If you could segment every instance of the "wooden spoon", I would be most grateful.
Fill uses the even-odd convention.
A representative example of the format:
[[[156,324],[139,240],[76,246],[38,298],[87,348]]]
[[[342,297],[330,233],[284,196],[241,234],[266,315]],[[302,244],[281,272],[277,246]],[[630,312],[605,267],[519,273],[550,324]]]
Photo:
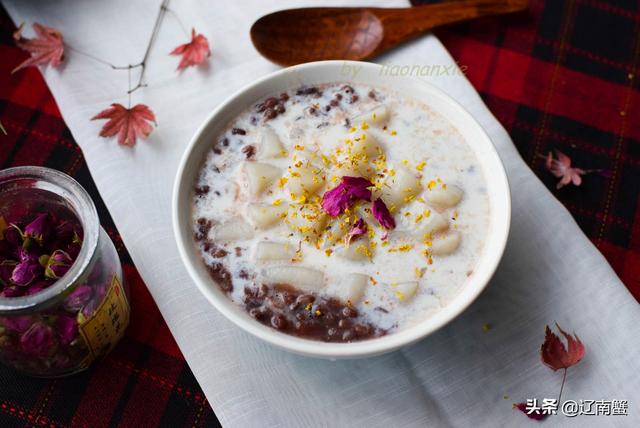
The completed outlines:
[[[254,23],[250,31],[252,41],[257,50],[264,56],[275,63],[287,66],[311,61],[332,59],[361,60],[372,57],[396,45],[437,27],[480,17],[521,11],[527,8],[529,0],[464,0],[409,8],[304,8],[279,11],[263,16]]]

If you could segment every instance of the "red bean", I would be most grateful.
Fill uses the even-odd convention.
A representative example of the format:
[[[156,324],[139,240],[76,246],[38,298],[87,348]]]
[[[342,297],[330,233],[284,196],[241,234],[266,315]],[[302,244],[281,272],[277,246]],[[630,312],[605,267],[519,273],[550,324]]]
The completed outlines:
[[[264,118],[265,120],[269,120],[273,119],[277,116],[277,112],[272,108],[271,108],[264,110]]]
[[[270,287],[262,285],[244,288],[244,306],[251,316],[263,324],[283,332],[307,338],[331,342],[346,342],[354,340],[361,340],[382,335],[386,332],[358,319],[358,311],[354,308],[343,304],[336,299],[308,294],[302,294],[293,287],[280,285],[275,287]]]
[[[272,316],[270,321],[272,326],[277,330],[281,330],[285,329],[288,323],[285,317],[281,314],[276,314]]]
[[[358,337],[363,337],[369,334],[369,327],[365,326],[367,325],[360,324],[358,324],[354,326],[353,330]]]
[[[195,188],[195,194],[198,196],[200,196],[208,194],[210,190],[210,186],[206,185],[202,185],[204,186],[199,186]]]
[[[344,329],[349,328],[351,325],[351,321],[348,319],[341,319],[340,321],[339,319],[338,326],[339,328]]]
[[[217,258],[221,258],[225,257],[228,253],[227,251],[223,249],[218,247],[214,247],[211,252],[212,257]]]
[[[358,316],[358,312],[357,310],[347,306],[342,309],[342,315],[346,317],[353,318],[354,318]]]
[[[253,157],[256,151],[255,146],[251,145],[247,145],[242,148],[242,153],[244,153],[247,159],[249,159]]]

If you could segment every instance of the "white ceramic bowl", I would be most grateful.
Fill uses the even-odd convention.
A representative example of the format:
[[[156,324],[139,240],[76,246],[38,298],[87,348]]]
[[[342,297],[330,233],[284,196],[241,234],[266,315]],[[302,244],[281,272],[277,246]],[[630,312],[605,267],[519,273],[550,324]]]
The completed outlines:
[[[502,256],[508,236],[510,221],[510,196],[508,183],[502,163],[487,134],[465,109],[447,95],[429,84],[416,78],[391,76],[381,73],[381,66],[369,63],[345,61],[324,61],[305,64],[281,70],[260,79],[235,93],[214,110],[196,132],[189,145],[178,169],[173,196],[173,225],[180,254],[189,273],[204,296],[217,310],[242,329],[271,344],[302,355],[333,359],[371,356],[391,351],[424,338],[452,320],[468,307],[483,290],[492,276]],[[415,325],[383,337],[352,343],[328,343],[291,336],[265,326],[250,317],[245,310],[230,301],[208,274],[194,242],[191,212],[193,191],[200,168],[215,139],[237,115],[264,97],[304,85],[314,85],[329,82],[351,82],[389,88],[422,101],[449,120],[458,130],[476,155],[485,175],[490,201],[490,228],[484,250],[473,275],[457,296],[437,314]],[[359,73],[346,75],[347,66]]]

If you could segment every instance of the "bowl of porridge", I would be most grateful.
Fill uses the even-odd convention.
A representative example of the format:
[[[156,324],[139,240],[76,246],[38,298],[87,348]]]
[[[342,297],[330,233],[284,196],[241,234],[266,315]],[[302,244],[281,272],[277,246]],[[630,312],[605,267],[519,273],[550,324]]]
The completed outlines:
[[[496,269],[506,245],[510,221],[510,196],[505,171],[489,137],[475,120],[449,96],[424,81],[415,78],[384,75],[379,65],[357,62],[325,61],[288,68],[267,76],[237,92],[215,109],[195,134],[181,162],[174,189],[173,220],[178,247],[188,271],[206,299],[225,316],[242,329],[274,345],[304,355],[327,358],[354,358],[384,353],[424,338],[456,317],[482,292]],[[347,77],[346,67],[358,71]]]

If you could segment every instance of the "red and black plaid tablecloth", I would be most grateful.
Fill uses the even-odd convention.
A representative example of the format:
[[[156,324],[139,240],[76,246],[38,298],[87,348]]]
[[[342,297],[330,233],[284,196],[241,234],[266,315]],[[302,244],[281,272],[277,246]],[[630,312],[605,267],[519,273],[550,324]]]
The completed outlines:
[[[532,0],[529,14],[487,19],[436,32],[460,66],[465,65],[467,75],[492,111],[510,133],[523,158],[576,219],[583,230],[606,257],[633,295],[640,301],[640,107],[638,65],[640,50],[640,2],[632,0]],[[0,10],[0,120],[9,133],[0,137],[0,166],[43,165],[61,170],[77,178],[94,197],[103,223],[120,252],[132,293],[132,321],[126,338],[107,359],[81,375],[57,380],[28,379],[6,368],[0,368],[0,427],[25,426],[217,426],[217,420],[130,259],[92,181],[80,151],[61,118],[56,105],[36,68],[10,75],[11,70],[27,56],[12,45],[11,35],[14,27],[4,11]],[[556,179],[545,169],[542,157],[555,148],[571,156],[576,167],[605,170],[607,174],[588,174],[582,186],[555,190]],[[429,58],[416,58],[417,63],[427,63]]]
[[[481,20],[435,32],[458,63],[467,66],[467,76],[492,112],[508,131],[523,158],[554,195],[568,208],[584,232],[604,255],[635,298],[640,301],[640,77],[638,68],[640,53],[640,0],[530,0],[530,12],[522,14]],[[603,173],[586,175],[581,187],[568,186],[556,191],[556,179],[545,168],[543,156],[556,148],[571,157],[574,165],[586,169],[600,169]],[[435,1],[413,0],[415,4]]]

